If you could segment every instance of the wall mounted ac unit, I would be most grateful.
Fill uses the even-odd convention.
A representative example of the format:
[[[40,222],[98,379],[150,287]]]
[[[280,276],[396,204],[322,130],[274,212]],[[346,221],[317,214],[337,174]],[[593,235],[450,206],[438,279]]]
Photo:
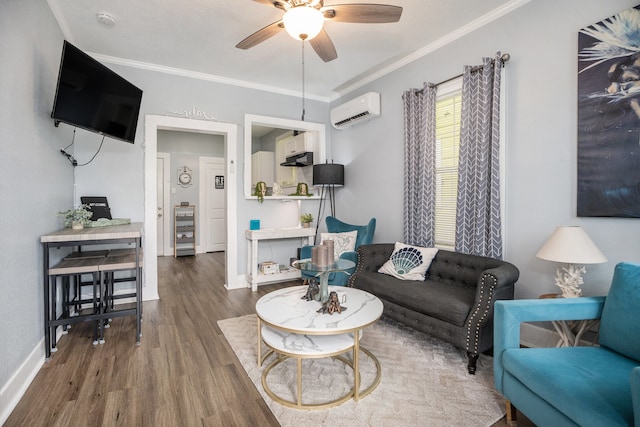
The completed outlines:
[[[332,125],[337,129],[342,129],[347,128],[357,123],[360,123],[380,116],[380,94],[376,92],[369,92],[365,94],[336,107],[331,110],[330,117]]]

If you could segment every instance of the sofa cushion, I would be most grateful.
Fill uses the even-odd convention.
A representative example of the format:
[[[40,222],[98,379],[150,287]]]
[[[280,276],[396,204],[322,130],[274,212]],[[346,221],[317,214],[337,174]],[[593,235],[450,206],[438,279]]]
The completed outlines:
[[[432,281],[418,281],[400,280],[388,275],[375,272],[360,272],[357,283],[357,287],[373,294],[380,298],[420,313],[460,326],[464,325],[475,298],[475,289]]]
[[[633,425],[634,419],[631,397],[630,372],[638,363],[606,348],[596,347],[566,347],[564,348],[529,348],[523,349],[511,348],[504,351],[502,361],[505,371],[517,379],[534,393],[579,425],[607,426],[622,425]]]
[[[636,360],[640,360],[640,320],[638,313],[638,307],[640,307],[640,265],[628,263],[619,263],[615,268],[611,286],[606,299],[601,317],[599,337],[600,344],[610,348],[624,355]]]
[[[358,232],[354,230],[349,232],[331,233],[320,233],[321,239],[320,245],[326,240],[334,240],[334,262],[338,260],[341,254],[345,252],[353,252],[355,249],[356,240]]]
[[[398,242],[396,242],[392,253],[388,261],[384,263],[378,271],[381,273],[387,274],[402,280],[424,280],[426,272],[438,251],[438,248],[427,248],[408,245]]]

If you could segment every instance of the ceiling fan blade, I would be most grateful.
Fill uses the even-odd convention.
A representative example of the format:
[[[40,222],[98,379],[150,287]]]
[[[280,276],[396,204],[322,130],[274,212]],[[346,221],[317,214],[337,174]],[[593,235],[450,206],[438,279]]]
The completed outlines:
[[[319,34],[309,41],[309,42],[313,48],[319,56],[324,62],[329,62],[337,58],[337,53],[334,45],[326,31],[322,29]]]
[[[260,43],[279,33],[284,27],[283,21],[280,20],[266,26],[247,37],[236,45],[237,48],[244,49],[248,49],[255,46]]]
[[[366,23],[390,23],[399,21],[403,8],[399,6],[380,4],[340,4],[322,7],[321,11],[324,15],[325,19],[337,22]]]
[[[273,6],[280,9],[285,10],[286,10],[286,8],[290,7],[286,0],[280,0],[282,1],[276,0],[253,0],[256,2],[264,4],[269,6]]]

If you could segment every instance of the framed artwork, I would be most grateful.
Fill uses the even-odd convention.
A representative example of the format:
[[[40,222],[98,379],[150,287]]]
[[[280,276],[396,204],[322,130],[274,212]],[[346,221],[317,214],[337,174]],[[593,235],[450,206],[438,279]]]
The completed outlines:
[[[578,38],[578,87],[577,214],[581,217],[640,217],[640,5],[581,29]]]

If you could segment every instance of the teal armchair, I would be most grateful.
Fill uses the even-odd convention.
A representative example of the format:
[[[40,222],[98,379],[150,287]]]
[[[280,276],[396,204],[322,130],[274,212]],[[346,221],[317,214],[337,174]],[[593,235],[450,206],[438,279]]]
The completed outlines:
[[[616,266],[610,290],[606,297],[593,297],[496,301],[494,315],[494,377],[496,388],[507,400],[508,419],[518,409],[535,424],[541,426],[640,426],[640,264],[621,263]],[[600,319],[598,346],[550,348],[520,348],[520,323],[559,320],[581,320]]]
[[[363,245],[372,243],[376,225],[376,219],[372,218],[366,225],[354,225],[343,222],[331,216],[326,216],[327,231],[331,233],[339,233],[353,231],[357,231],[357,235],[355,245],[355,249]],[[355,272],[355,267],[342,273],[330,273],[329,280],[329,285],[342,286],[346,285],[350,275]],[[350,260],[357,264],[357,255],[355,251],[343,252],[339,258]],[[301,248],[300,259],[311,258],[311,246],[305,246]],[[302,272],[302,279],[307,280],[316,277],[312,275]]]

